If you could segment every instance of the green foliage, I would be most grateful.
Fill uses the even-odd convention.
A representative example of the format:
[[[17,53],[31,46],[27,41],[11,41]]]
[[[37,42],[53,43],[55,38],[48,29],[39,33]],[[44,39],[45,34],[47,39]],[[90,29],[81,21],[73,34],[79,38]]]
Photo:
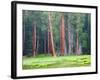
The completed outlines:
[[[37,52],[40,53],[44,53],[44,47],[46,47],[49,45],[47,44],[48,38],[47,40],[48,34],[47,36],[48,28],[48,12],[44,11],[37,11],[27,10],[23,10],[23,35],[25,39],[23,39],[23,46],[24,46],[23,50],[24,54],[28,55],[32,54],[32,30],[34,26],[33,27],[33,22],[37,23],[36,24],[36,40],[39,41],[38,50]],[[90,43],[91,37],[89,36],[91,36],[90,32],[91,24],[90,26],[91,15],[88,13],[78,13],[64,12],[65,28],[66,43],[66,47],[68,50],[68,31],[69,29],[72,35],[73,33],[73,48],[77,47],[76,46],[76,32],[80,33],[79,34],[79,46],[80,44],[82,48],[82,52],[83,54],[85,53],[89,53],[90,55]],[[52,16],[52,22],[51,20],[53,29],[54,43],[56,52],[60,53],[60,31],[61,17],[61,13],[63,12],[50,12],[52,13],[51,18]],[[43,44],[46,42],[46,45]],[[73,51],[75,52],[74,48]],[[47,48],[46,51],[47,53]],[[44,37],[45,35],[45,39]]]
[[[77,31],[79,35],[78,39],[79,37],[79,44],[82,46],[83,50],[83,54],[85,52],[89,53],[90,51],[90,39],[91,41],[90,36],[91,36],[90,31],[90,18],[91,18],[90,14],[84,13],[86,14],[82,13],[70,13],[66,14],[68,15],[69,22],[72,27],[74,30],[73,34],[74,32],[74,38],[77,36],[75,35]],[[75,42],[74,41],[74,43],[75,43]]]

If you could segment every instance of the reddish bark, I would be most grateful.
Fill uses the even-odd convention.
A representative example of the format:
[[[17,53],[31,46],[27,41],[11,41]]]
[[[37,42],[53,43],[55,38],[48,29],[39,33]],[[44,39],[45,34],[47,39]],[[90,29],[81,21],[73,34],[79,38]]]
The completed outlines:
[[[61,51],[61,55],[64,55],[65,51],[65,28],[64,19],[64,15],[62,13],[61,19],[60,32],[60,43]]]
[[[49,38],[50,44],[49,45],[50,51],[52,55],[52,56],[56,57],[56,55],[54,46],[53,35],[52,30],[51,17],[51,13],[49,11],[48,15],[49,25],[49,36],[50,34]]]
[[[32,39],[33,37],[32,42],[32,47],[33,45],[32,52],[34,57],[36,54],[36,26],[35,22],[33,22],[33,26],[32,33]]]
[[[51,42],[50,35],[50,30],[48,28],[48,53],[51,53],[51,46],[50,43],[51,45],[50,40]]]

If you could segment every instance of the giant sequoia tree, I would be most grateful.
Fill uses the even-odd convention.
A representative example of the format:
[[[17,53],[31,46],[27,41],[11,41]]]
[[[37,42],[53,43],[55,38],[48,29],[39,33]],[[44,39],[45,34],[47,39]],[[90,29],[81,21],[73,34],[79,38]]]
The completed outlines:
[[[52,56],[56,57],[54,45],[53,36],[52,28],[51,17],[51,12],[48,12],[48,16],[49,28],[49,34],[50,38],[49,36],[50,40],[49,38],[50,42],[50,47],[49,47],[51,51],[52,55]]]
[[[65,25],[64,18],[64,14],[62,12],[61,16],[61,20],[60,31],[60,43],[61,51],[61,55],[64,55],[66,47],[64,46],[66,46],[65,41]]]

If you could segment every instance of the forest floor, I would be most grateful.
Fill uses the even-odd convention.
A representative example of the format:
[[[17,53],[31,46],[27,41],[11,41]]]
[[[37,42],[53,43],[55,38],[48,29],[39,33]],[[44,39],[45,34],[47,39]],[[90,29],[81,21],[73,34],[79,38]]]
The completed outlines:
[[[25,57],[24,55],[23,60],[23,64],[22,65],[23,69],[33,69],[48,68],[56,68],[71,67],[77,67],[86,66],[90,66],[91,64],[91,59],[90,55],[81,55],[77,56],[79,55],[69,56],[61,56],[53,57],[45,55],[40,55],[36,57]]]

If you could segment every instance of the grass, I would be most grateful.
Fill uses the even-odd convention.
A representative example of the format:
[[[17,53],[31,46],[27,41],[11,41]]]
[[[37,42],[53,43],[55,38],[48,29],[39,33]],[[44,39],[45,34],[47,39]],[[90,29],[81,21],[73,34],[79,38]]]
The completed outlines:
[[[47,68],[56,68],[71,67],[77,67],[86,66],[90,66],[91,62],[90,55],[81,55],[77,56],[79,55],[74,56],[76,55],[72,56],[73,55],[69,56],[61,56],[53,57],[45,55],[40,55],[36,57],[23,57],[23,64],[22,65],[23,69],[32,69]]]

